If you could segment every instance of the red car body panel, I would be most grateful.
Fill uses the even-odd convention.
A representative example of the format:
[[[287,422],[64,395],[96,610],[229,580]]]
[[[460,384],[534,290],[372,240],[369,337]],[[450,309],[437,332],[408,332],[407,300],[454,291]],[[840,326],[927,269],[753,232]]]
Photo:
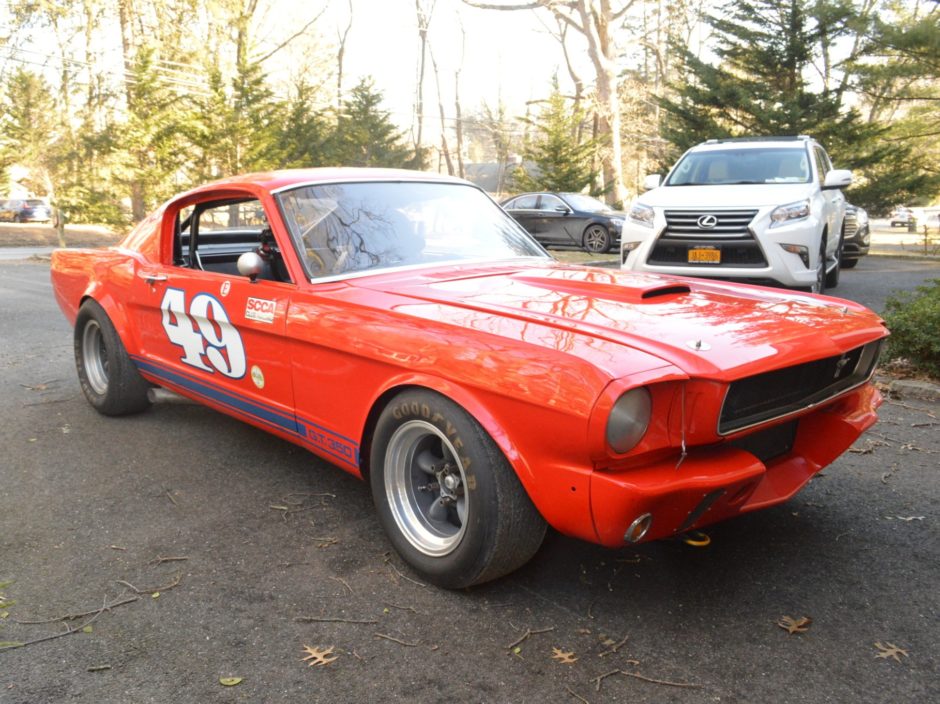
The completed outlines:
[[[624,545],[624,531],[636,517],[649,512],[655,518],[646,539],[655,539],[784,501],[845,450],[874,422],[880,395],[868,381],[793,414],[722,435],[716,427],[729,382],[769,371],[843,354],[888,334],[879,318],[862,306],[836,299],[747,286],[520,260],[429,266],[319,282],[307,279],[275,200],[275,191],[299,184],[338,181],[462,181],[412,172],[332,169],[252,175],[200,187],[169,202],[135,228],[119,246],[105,250],[58,250],[53,254],[52,279],[59,306],[73,325],[82,300],[94,297],[110,317],[143,377],[302,446],[358,476],[367,470],[372,422],[394,393],[405,387],[424,387],[448,396],[478,421],[500,447],[543,517],[560,532],[609,546]],[[262,281],[173,265],[172,245],[176,213],[195,202],[249,196],[259,198],[293,283]],[[181,348],[169,340],[165,326],[179,323],[160,308],[171,297],[188,305],[197,296],[222,309],[241,337],[248,366],[229,375],[180,363]],[[607,415],[620,394],[639,385],[650,389],[653,412],[649,430],[637,446],[620,456],[604,441]],[[734,440],[789,423],[798,418],[792,448],[764,462]],[[253,305],[265,308],[264,319],[248,317]]]

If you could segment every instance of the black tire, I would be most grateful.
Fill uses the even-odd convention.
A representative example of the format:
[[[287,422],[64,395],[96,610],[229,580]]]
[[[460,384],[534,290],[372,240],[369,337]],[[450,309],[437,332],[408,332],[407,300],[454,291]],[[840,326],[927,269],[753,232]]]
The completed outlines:
[[[832,270],[828,271],[826,274],[825,285],[827,289],[832,289],[838,287],[840,276],[843,245],[843,239],[841,234],[839,240],[835,255],[835,265]]]
[[[585,251],[594,254],[600,254],[608,252],[612,244],[612,240],[608,230],[602,225],[594,223],[588,226],[585,230],[582,236],[582,246]]]
[[[401,558],[426,580],[444,588],[462,588],[498,578],[522,566],[536,553],[545,535],[546,524],[524,490],[509,463],[483,428],[464,409],[437,393],[419,389],[402,392],[381,412],[373,437],[370,468],[372,494],[382,526]]]
[[[849,259],[843,259],[841,263],[842,268],[847,269],[851,269],[855,267],[858,263],[860,259],[854,258]]]
[[[113,324],[104,309],[94,300],[89,299],[82,304],[77,316],[74,337],[74,350],[79,381],[87,400],[100,413],[110,416],[117,416],[140,412],[151,406],[148,394],[150,386],[140,375],[127,353]]]
[[[821,241],[816,268],[816,282],[809,290],[813,293],[822,294],[825,292],[826,280],[826,273],[825,269],[826,257],[826,238],[824,233]]]

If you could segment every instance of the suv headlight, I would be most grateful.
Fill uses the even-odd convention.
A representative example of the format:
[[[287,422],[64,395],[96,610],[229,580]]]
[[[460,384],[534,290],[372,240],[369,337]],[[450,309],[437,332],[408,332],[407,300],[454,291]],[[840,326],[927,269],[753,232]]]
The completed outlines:
[[[653,227],[654,211],[652,207],[638,203],[634,203],[629,212],[629,218],[636,223],[652,228]]]
[[[810,203],[808,199],[780,206],[773,210],[770,216],[772,227],[794,220],[802,219],[808,217],[810,213]]]
[[[631,390],[621,395],[612,408],[609,415],[606,428],[606,440],[611,449],[618,453],[626,453],[635,447],[645,435],[650,422],[652,405],[650,393],[645,387],[639,387]]]

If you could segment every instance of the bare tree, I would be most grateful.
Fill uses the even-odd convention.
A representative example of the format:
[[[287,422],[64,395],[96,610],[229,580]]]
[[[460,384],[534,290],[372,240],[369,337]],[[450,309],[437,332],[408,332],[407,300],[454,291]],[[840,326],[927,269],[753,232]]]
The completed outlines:
[[[455,110],[456,118],[455,125],[457,158],[458,164],[458,174],[461,178],[465,178],[465,168],[463,158],[464,149],[463,132],[463,122],[459,87],[460,89],[460,75],[462,68],[465,54],[466,34],[463,24],[460,21],[461,39],[461,49],[460,60],[454,76],[455,84]]]
[[[628,12],[637,0],[538,0],[520,3],[489,3],[463,0],[466,5],[482,9],[509,11],[524,10],[545,10],[551,12],[557,20],[583,35],[587,44],[588,54],[595,72],[595,86],[600,116],[600,137],[609,141],[609,149],[603,162],[605,183],[611,199],[618,203],[624,202],[628,196],[623,182],[621,135],[621,115],[619,97],[619,80],[616,62],[617,48],[614,39],[618,21]]]
[[[422,152],[424,112],[423,95],[423,87],[428,41],[428,32],[436,1],[432,0],[426,7],[420,0],[415,0],[418,36],[420,44],[419,60],[416,83],[415,119],[416,131],[414,135],[414,142],[416,158],[420,160]]]
[[[353,9],[352,0],[349,0],[348,6],[349,8],[349,18],[345,29],[341,34],[337,31],[338,37],[337,66],[337,83],[336,106],[337,110],[341,109],[342,103],[343,90],[342,86],[343,78],[344,58],[347,39],[353,23]]]
[[[438,66],[434,57],[433,50],[429,46],[429,53],[435,80],[436,91],[437,95],[440,121],[441,139],[441,146],[443,155],[447,166],[448,174],[452,176],[455,174],[454,167],[446,135],[446,121],[444,107],[441,93]]]

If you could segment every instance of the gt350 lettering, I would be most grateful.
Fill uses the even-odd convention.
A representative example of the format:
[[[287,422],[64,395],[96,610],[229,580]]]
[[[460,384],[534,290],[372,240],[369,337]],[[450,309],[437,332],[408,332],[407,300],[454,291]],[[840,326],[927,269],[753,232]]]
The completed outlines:
[[[212,372],[217,371],[226,376],[233,378],[243,378],[247,366],[244,346],[237,330],[232,324],[222,304],[214,297],[203,292],[192,297],[187,314],[185,293],[182,289],[168,288],[161,303],[162,324],[170,342],[183,350],[182,362],[204,371]]]

